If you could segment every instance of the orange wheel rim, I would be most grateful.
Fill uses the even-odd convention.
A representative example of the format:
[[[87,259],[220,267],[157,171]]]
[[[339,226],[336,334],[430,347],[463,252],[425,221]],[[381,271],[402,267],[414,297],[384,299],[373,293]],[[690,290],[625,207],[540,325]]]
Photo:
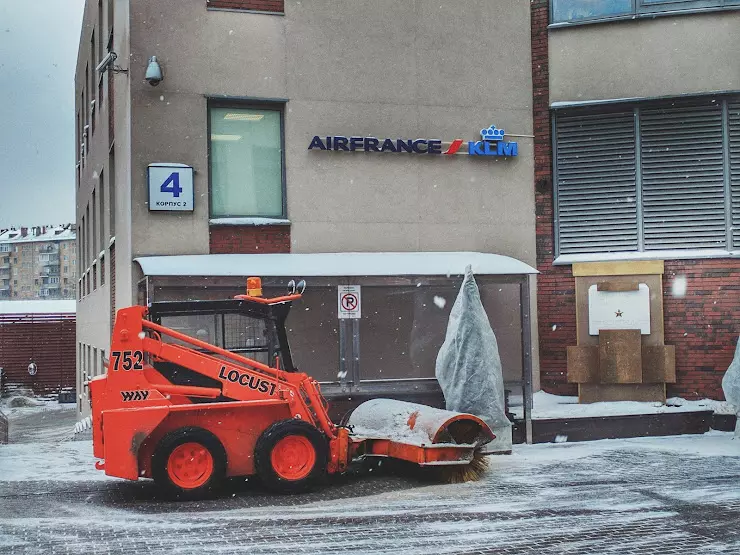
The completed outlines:
[[[213,474],[214,460],[209,450],[200,443],[189,442],[178,446],[171,453],[168,459],[167,470],[171,481],[180,488],[187,489],[197,488],[205,484]]]
[[[316,462],[316,452],[311,442],[305,437],[301,435],[289,435],[278,441],[271,453],[271,464],[273,469],[280,478],[293,481],[300,480],[308,476],[313,469]]]

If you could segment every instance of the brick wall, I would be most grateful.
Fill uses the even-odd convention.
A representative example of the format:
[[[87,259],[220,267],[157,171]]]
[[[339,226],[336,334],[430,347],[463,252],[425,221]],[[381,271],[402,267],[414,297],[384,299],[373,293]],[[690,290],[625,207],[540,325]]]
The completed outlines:
[[[8,394],[17,388],[30,388],[37,394],[46,393],[55,393],[64,388],[75,388],[76,347],[76,326],[74,314],[10,314],[0,316],[0,365],[4,370],[4,393]],[[37,366],[37,375],[31,376],[28,372],[28,365],[32,360]]]
[[[284,13],[284,0],[207,0],[207,7],[217,9],[231,9],[238,10],[261,11],[279,13]]]
[[[722,399],[721,380],[732,359],[740,330],[740,259],[704,259],[666,261],[663,283],[664,301],[665,344],[676,345],[676,361],[677,383],[668,386],[668,395],[689,398],[701,398],[706,397]],[[686,278],[686,292],[684,296],[672,295],[672,286],[677,276]]]
[[[566,345],[576,345],[575,299],[575,283],[570,266],[553,267],[554,249],[553,220],[554,222],[551,147],[551,127],[549,105],[549,76],[548,43],[549,0],[531,0],[531,13],[533,101],[535,177],[537,265],[541,273],[538,277],[538,308],[541,386],[548,392],[566,395],[576,395],[577,387],[566,382]]]
[[[210,226],[210,254],[221,254],[290,253],[290,225],[254,226],[232,226]]]
[[[668,396],[680,396],[686,398],[722,398],[721,380],[732,358],[740,329],[740,260],[735,259],[666,260],[663,283],[664,303],[665,343],[676,347],[677,383],[668,385]],[[555,394],[576,395],[578,386],[566,383],[566,346],[576,344],[575,299],[575,283],[570,266],[553,266],[554,252],[554,224],[551,135],[549,101],[548,32],[549,0],[532,0],[532,38],[533,112],[535,135],[535,182],[537,250],[538,282],[538,301],[541,383],[544,390]],[[687,281],[687,291],[684,297],[672,296],[672,286],[676,276],[684,276]]]

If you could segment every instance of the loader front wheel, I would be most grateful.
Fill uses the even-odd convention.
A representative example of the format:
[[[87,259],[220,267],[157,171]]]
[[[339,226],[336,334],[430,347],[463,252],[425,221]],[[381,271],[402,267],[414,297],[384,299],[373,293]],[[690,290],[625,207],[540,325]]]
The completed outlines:
[[[186,427],[170,432],[161,440],[154,453],[152,463],[152,474],[155,481],[169,497],[185,500],[201,499],[214,494],[226,474],[226,453],[220,441],[210,432],[202,428]]]
[[[255,464],[258,476],[269,489],[285,493],[304,491],[320,483],[325,478],[328,459],[328,442],[325,435],[315,427],[304,421],[292,419],[278,422],[272,425],[264,431],[258,440],[255,449]]]

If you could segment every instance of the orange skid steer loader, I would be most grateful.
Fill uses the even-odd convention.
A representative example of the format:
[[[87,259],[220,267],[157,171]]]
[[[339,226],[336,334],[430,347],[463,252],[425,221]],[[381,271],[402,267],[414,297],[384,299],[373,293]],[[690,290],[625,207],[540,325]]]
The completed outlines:
[[[293,366],[285,324],[292,302],[302,298],[293,288],[286,297],[262,298],[259,278],[249,278],[246,295],[214,301],[155,302],[148,307],[134,306],[117,311],[107,372],[89,381],[92,410],[94,456],[100,460],[95,467],[109,475],[127,479],[152,478],[171,496],[186,499],[201,498],[216,490],[225,477],[257,475],[266,486],[280,492],[301,491],[321,481],[325,475],[344,472],[352,461],[370,457],[392,457],[426,466],[469,465],[478,449],[494,437],[487,425],[475,416],[393,401],[372,400],[359,406],[361,432],[353,429],[351,416],[347,427],[334,424],[329,417],[327,403],[320,392],[319,383]],[[384,426],[401,418],[398,428],[385,432],[372,425],[375,417]]]

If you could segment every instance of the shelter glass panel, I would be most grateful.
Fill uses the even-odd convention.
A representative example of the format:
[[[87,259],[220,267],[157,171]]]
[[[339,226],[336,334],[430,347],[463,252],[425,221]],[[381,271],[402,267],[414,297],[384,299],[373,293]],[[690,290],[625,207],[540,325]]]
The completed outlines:
[[[434,378],[436,356],[444,340],[450,311],[460,284],[402,287],[398,286],[362,287],[362,317],[360,327],[360,381],[424,378]]]
[[[339,328],[337,316],[336,287],[309,287],[303,294],[301,301],[295,303],[286,321],[286,329],[294,365],[298,371],[306,373],[321,382],[337,382],[339,371]],[[266,293],[269,297],[275,294],[284,294],[284,288]]]

